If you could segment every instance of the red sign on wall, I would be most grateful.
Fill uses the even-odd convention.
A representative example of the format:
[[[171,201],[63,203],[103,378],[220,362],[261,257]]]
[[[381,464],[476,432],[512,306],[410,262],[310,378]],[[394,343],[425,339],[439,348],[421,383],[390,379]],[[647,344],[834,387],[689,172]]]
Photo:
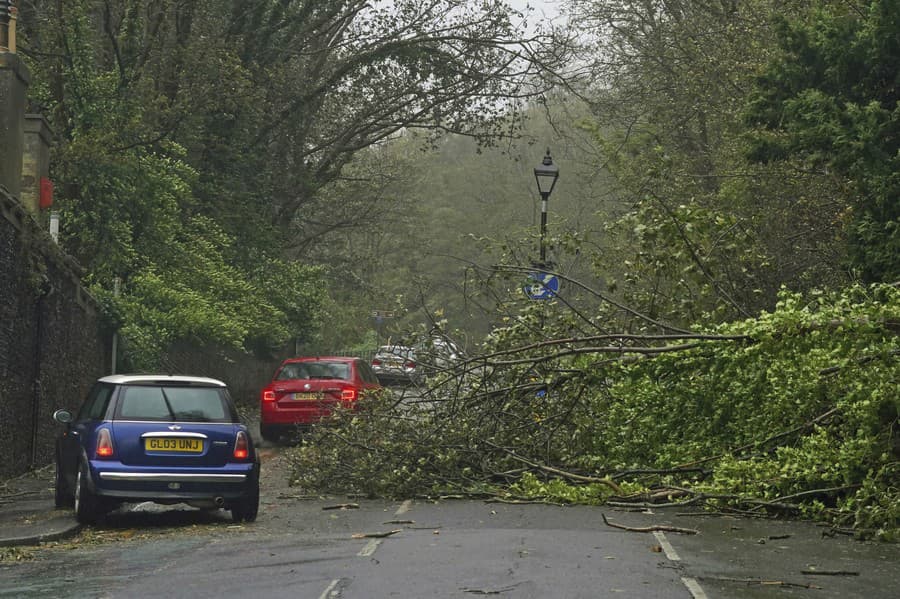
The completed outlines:
[[[42,177],[40,180],[40,185],[39,206],[42,210],[51,207],[53,202],[53,183],[46,177]]]

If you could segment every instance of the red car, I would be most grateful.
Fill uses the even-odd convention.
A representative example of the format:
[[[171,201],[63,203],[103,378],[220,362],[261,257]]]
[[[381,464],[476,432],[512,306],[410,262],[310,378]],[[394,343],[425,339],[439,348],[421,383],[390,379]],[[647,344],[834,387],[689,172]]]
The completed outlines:
[[[330,414],[334,405],[340,402],[352,405],[368,393],[381,388],[378,378],[368,363],[360,358],[350,357],[299,357],[285,360],[276,371],[270,384],[262,390],[260,398],[260,431],[263,438],[275,442],[283,435],[297,432],[317,422]]]

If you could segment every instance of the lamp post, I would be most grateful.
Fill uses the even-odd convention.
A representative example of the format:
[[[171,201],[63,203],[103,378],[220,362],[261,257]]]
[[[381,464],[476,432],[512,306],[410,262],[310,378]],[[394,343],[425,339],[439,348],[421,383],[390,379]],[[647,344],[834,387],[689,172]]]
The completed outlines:
[[[540,245],[540,268],[546,267],[546,251],[545,240],[547,220],[547,211],[548,201],[559,176],[559,168],[553,163],[549,147],[540,165],[534,168],[534,173],[541,199]]]

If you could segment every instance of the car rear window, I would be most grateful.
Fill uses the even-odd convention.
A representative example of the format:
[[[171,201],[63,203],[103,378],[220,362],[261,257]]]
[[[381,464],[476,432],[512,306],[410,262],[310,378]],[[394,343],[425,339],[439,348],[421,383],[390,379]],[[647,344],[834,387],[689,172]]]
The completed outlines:
[[[209,422],[230,422],[231,418],[226,402],[218,388],[212,387],[172,387],[150,386],[127,386],[122,389],[122,394],[118,410],[118,418],[125,420],[147,420]]]
[[[348,363],[338,362],[316,361],[318,362],[289,363],[283,366],[276,376],[276,380],[315,379],[335,379],[350,380],[350,366]]]

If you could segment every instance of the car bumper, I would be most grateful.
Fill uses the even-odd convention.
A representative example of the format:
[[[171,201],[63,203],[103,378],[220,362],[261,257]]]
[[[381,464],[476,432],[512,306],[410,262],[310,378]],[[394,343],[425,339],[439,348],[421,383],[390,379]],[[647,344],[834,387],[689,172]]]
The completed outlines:
[[[255,490],[258,485],[258,466],[252,463],[242,464],[229,464],[224,467],[203,469],[141,468],[95,461],[92,465],[92,480],[94,493],[105,498],[133,501],[174,501],[218,498],[231,499],[242,497]]]

